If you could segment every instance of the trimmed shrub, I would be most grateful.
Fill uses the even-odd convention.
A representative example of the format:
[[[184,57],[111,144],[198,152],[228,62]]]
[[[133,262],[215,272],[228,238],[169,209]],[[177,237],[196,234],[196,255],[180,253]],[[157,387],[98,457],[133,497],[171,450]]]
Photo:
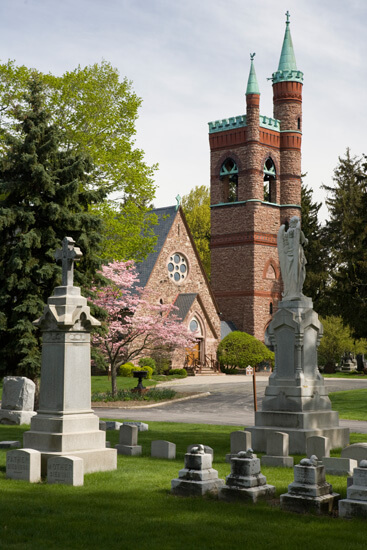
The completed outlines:
[[[148,366],[149,367],[152,369],[152,373],[154,373],[156,369],[156,363],[154,359],[150,357],[144,357],[139,359],[138,363],[141,368]]]
[[[182,377],[187,377],[187,373],[186,369],[182,368],[183,369],[172,369],[167,373],[170,375],[174,375]]]
[[[148,373],[146,379],[150,379],[152,378],[153,370],[150,366],[145,366],[143,367],[135,367],[134,370],[138,370],[145,371]]]
[[[274,353],[269,350],[265,345],[254,337],[246,333],[239,331],[234,331],[226,336],[219,345],[217,354],[221,369],[221,370],[226,369],[246,368],[248,366],[256,367],[260,363],[264,361],[274,364]]]
[[[133,377],[132,371],[137,368],[133,363],[129,362],[124,364],[119,367],[119,376],[126,377]]]

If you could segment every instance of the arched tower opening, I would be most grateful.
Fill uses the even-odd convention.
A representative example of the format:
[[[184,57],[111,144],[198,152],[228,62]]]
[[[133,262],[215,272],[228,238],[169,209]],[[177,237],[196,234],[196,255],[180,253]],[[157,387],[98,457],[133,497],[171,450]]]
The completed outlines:
[[[222,183],[222,197],[224,203],[237,202],[238,200],[238,168],[236,164],[232,158],[227,158],[223,163],[220,170],[220,179]]]
[[[263,170],[264,178],[264,201],[272,203],[276,203],[276,170],[275,165],[270,156],[265,161]]]

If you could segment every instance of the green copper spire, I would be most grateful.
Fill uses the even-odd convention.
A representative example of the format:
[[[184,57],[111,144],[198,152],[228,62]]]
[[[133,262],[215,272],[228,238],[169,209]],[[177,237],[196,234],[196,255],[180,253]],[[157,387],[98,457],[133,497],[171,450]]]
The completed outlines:
[[[255,56],[255,53],[251,54],[250,53],[251,64],[249,76],[247,85],[246,94],[247,95],[253,94],[257,94],[260,95],[260,93],[257,79],[253,61]]]
[[[278,69],[272,76],[273,82],[288,81],[294,81],[303,82],[303,73],[297,70],[296,61],[293,46],[290,30],[290,20],[289,22],[290,15],[288,11],[286,13],[287,20],[286,21],[286,28],[283,43],[279,64]]]

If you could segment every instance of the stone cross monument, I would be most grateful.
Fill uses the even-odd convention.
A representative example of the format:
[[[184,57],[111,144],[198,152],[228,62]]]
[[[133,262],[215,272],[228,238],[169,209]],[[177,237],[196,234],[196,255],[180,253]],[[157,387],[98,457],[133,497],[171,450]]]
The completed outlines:
[[[273,431],[289,433],[289,453],[306,453],[306,438],[317,435],[330,438],[331,448],[344,447],[349,443],[349,429],[339,427],[338,413],[331,410],[331,403],[324,385],[324,381],[318,369],[317,351],[323,332],[323,328],[313,307],[312,300],[302,294],[302,289],[306,273],[305,267],[306,261],[302,247],[308,242],[302,233],[300,219],[294,216],[290,221],[288,232],[283,224],[277,236],[279,260],[284,287],[283,298],[268,328],[270,341],[275,351],[275,367],[266,389],[261,411],[255,413],[255,428],[250,428],[253,448],[257,451],[266,451],[266,443],[268,434]]]
[[[71,455],[84,459],[84,473],[117,469],[117,453],[115,449],[106,449],[105,432],[99,430],[99,420],[91,408],[90,330],[92,326],[98,326],[100,322],[91,316],[87,299],[81,296],[80,288],[73,285],[73,263],[83,255],[70,237],[64,237],[61,249],[56,251],[55,257],[62,260],[62,286],[56,287],[45,308],[42,317],[33,323],[41,328],[43,335],[40,397],[39,411],[31,420],[31,429],[24,434],[23,442],[25,447],[40,451],[42,456],[42,473],[46,474],[48,457]]]

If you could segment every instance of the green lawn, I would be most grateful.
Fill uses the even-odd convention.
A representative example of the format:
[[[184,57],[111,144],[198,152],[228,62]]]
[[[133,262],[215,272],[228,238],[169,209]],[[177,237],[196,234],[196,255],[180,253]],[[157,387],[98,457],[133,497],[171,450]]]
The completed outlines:
[[[203,443],[212,446],[215,452],[214,466],[223,480],[231,468],[223,459],[229,450],[229,434],[236,427],[149,422],[149,431],[139,433],[139,442],[143,447],[143,457],[118,457],[118,471],[86,475],[84,487],[49,485],[45,482],[33,484],[5,479],[5,451],[0,451],[0,546],[9,550],[78,550],[82,549],[165,550],[254,548],[259,549],[291,549],[322,548],[326,550],[365,549],[367,522],[359,520],[348,521],[334,518],[287,513],[280,511],[277,500],[259,505],[221,502],[213,498],[181,498],[170,495],[170,483],[182,467],[186,446],[191,443]],[[177,460],[169,461],[150,458],[150,442],[155,439],[166,439],[177,443]],[[261,470],[267,477],[267,481],[277,487],[277,496],[287,491],[287,486],[293,479],[293,469],[267,468]],[[21,439],[23,427],[0,426],[0,439]],[[327,480],[333,484],[333,490],[346,496],[346,478],[329,476]],[[113,445],[117,442],[118,432],[107,432],[107,437]],[[357,440],[366,440],[366,436],[355,434]]]
[[[325,378],[339,378],[355,380],[356,379],[367,379],[366,375],[360,373],[356,374],[346,373],[336,372],[338,373],[328,374],[323,374],[324,379]]]
[[[332,408],[339,412],[340,418],[354,420],[367,421],[367,389],[359,389],[357,390],[353,390],[330,393],[329,396],[332,402]]]

